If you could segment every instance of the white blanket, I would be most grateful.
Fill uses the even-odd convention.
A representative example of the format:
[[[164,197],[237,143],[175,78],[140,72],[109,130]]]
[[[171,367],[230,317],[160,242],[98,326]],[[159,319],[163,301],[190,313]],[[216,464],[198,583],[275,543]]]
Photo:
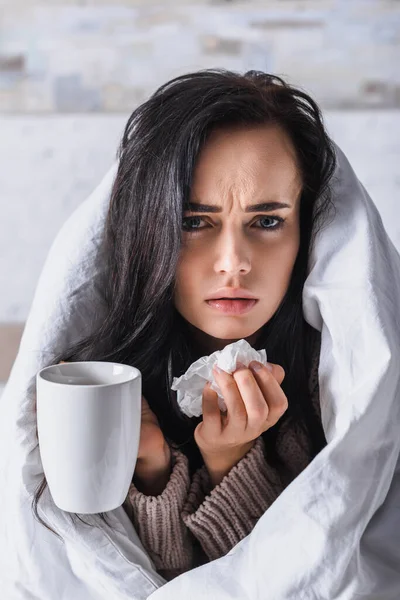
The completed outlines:
[[[91,518],[99,526],[72,525],[69,515],[56,508],[47,489],[40,502],[42,516],[64,537],[64,543],[34,520],[31,509],[31,494],[42,478],[42,467],[36,438],[35,401],[35,375],[71,342],[80,339],[90,324],[102,318],[102,257],[98,247],[117,165],[111,169],[94,193],[76,210],[57,234],[40,277],[18,354],[1,400],[0,439],[0,599],[5,600],[175,600],[182,599],[299,600],[400,600],[400,326],[400,258],[385,231],[377,209],[355,175],[342,151],[337,147],[338,168],[332,186],[337,216],[319,235],[309,261],[309,268],[303,294],[305,319],[322,334],[319,376],[322,422],[328,444],[264,514],[250,534],[223,557],[166,582],[156,572],[123,508],[108,513],[114,529],[110,530],[96,515]]]

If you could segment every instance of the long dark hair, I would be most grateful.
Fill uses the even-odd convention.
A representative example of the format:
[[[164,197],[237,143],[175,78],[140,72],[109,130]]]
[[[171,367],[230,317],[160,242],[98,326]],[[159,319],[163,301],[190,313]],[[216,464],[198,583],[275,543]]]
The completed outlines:
[[[180,377],[197,357],[192,348],[186,322],[176,310],[173,303],[176,269],[181,247],[183,206],[188,201],[196,160],[210,133],[214,128],[276,124],[289,135],[295,148],[303,182],[300,209],[300,246],[288,289],[277,311],[264,326],[255,348],[267,348],[269,361],[282,365],[286,373],[282,388],[289,401],[289,408],[275,426],[263,434],[269,462],[283,464],[276,452],[276,436],[282,424],[287,420],[300,425],[310,438],[314,457],[327,443],[311,402],[308,381],[317,332],[303,319],[302,292],[307,273],[309,251],[317,232],[327,221],[329,209],[333,207],[329,184],[336,167],[334,145],[325,131],[319,107],[305,92],[288,84],[280,77],[257,71],[240,74],[223,69],[207,69],[177,77],[161,86],[149,99],[134,110],[127,123],[118,151],[119,166],[112,190],[103,239],[107,259],[105,285],[106,316],[97,329],[55,358],[53,364],[62,361],[109,361],[133,365],[141,371],[143,395],[158,418],[167,443],[188,455],[191,473],[204,463],[192,433],[202,418],[187,418],[178,407],[175,393],[170,389],[173,376]],[[45,477],[35,492],[32,507],[36,518],[47,527],[38,514],[38,502],[47,484]]]

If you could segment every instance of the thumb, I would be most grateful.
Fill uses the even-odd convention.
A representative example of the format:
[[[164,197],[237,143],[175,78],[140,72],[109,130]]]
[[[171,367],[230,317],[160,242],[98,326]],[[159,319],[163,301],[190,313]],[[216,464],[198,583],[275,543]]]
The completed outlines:
[[[218,403],[218,394],[210,388],[210,382],[207,382],[203,389],[202,402],[203,419],[197,426],[194,433],[195,441],[200,448],[204,445],[202,443],[206,441],[202,439],[206,434],[208,439],[215,439],[220,435],[222,427],[221,418],[221,414]]]
[[[202,406],[203,420],[206,419],[210,424],[214,420],[220,422],[220,411],[218,403],[218,395],[211,387],[211,383],[207,382],[204,387],[203,391],[202,402]]]

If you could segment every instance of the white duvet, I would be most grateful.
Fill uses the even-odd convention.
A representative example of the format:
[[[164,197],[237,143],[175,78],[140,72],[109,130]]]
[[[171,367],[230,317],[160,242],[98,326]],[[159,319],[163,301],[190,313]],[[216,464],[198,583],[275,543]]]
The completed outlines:
[[[338,168],[332,185],[337,217],[319,234],[311,257],[303,294],[305,319],[322,334],[319,376],[322,422],[328,444],[264,514],[250,534],[223,557],[166,582],[156,572],[123,508],[107,513],[114,527],[111,531],[96,515],[97,528],[71,524],[71,518],[55,506],[47,489],[41,499],[42,515],[64,538],[64,543],[33,519],[30,496],[43,476],[36,436],[35,405],[35,375],[73,340],[78,340],[94,321],[102,318],[102,257],[98,247],[117,164],[112,168],[92,195],[76,210],[57,234],[40,277],[18,354],[0,403],[0,600],[8,600],[224,600],[289,600],[400,600],[400,258],[385,231],[377,209],[356,176],[341,150],[337,148]]]

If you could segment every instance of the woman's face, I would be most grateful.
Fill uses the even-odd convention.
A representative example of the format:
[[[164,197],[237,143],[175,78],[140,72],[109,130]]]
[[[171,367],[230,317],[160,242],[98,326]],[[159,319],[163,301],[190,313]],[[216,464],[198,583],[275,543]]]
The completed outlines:
[[[271,125],[247,129],[213,131],[197,161],[191,193],[190,202],[213,207],[200,211],[194,206],[184,212],[183,227],[183,242],[177,272],[175,294],[175,308],[188,323],[195,344],[201,354],[210,354],[241,338],[253,345],[262,326],[269,321],[278,308],[288,288],[300,241],[299,212],[302,183],[293,146],[288,136],[279,127]],[[224,313],[208,304],[207,299],[222,288],[245,288],[258,301],[248,312],[240,314]],[[271,209],[267,207],[250,211],[252,205],[269,202],[286,203],[287,207]]]

